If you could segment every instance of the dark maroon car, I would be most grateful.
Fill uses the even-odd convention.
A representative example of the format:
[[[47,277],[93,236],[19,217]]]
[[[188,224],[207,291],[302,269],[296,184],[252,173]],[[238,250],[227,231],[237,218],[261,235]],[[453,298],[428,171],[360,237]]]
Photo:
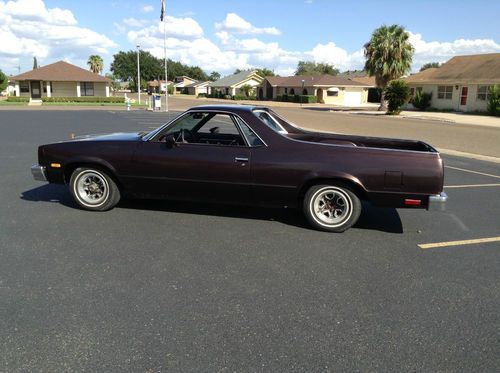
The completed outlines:
[[[108,135],[83,137],[64,142],[40,146],[38,150],[39,164],[32,167],[33,176],[37,180],[68,184],[73,197],[82,208],[98,211],[110,210],[118,203],[122,195],[172,199],[210,201],[280,207],[301,207],[312,226],[321,230],[341,232],[355,224],[361,212],[361,199],[379,206],[402,208],[427,208],[444,205],[447,197],[443,190],[443,162],[439,154],[432,146],[420,141],[353,136],[305,131],[290,123],[266,107],[228,105],[224,106],[203,106],[191,108],[169,123],[149,133],[117,133]]]

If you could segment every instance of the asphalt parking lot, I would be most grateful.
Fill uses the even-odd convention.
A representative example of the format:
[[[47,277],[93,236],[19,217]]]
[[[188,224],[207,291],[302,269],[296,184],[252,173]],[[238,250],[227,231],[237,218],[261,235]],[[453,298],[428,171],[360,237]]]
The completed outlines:
[[[341,371],[498,372],[500,368],[500,185],[500,164],[444,155],[446,167],[445,186],[450,199],[445,212],[385,209],[366,206],[357,226],[342,234],[331,234],[310,230],[300,212],[158,201],[125,200],[109,213],[93,213],[78,209],[64,186],[35,182],[28,169],[36,160],[36,146],[82,134],[142,130],[158,126],[168,114],[116,111],[28,111],[2,111],[0,119],[0,154],[2,174],[0,192],[0,371],[192,372],[336,372]]]

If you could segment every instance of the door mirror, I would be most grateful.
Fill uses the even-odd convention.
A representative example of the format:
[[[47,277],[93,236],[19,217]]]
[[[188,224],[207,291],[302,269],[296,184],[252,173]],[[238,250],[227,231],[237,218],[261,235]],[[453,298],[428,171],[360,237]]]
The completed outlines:
[[[165,136],[164,140],[167,147],[168,148],[170,149],[177,145],[176,144],[175,138],[173,134],[169,134]]]

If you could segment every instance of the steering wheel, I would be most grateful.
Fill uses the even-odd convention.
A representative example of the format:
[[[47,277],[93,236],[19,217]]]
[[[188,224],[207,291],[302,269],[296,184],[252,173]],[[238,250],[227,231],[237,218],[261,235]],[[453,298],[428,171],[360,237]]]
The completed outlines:
[[[191,130],[187,129],[181,129],[177,138],[176,141],[177,142],[185,143],[196,142],[196,137],[194,133]]]

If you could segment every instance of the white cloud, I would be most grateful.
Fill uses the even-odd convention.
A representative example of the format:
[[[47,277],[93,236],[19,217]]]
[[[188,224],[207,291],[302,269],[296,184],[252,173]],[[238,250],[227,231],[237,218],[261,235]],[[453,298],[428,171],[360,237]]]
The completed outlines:
[[[21,64],[23,70],[27,70],[31,65],[32,56],[36,56],[41,64],[50,63],[66,58],[84,66],[89,55],[95,53],[106,55],[112,47],[116,47],[115,43],[109,38],[90,29],[78,26],[72,11],[58,8],[47,8],[42,0],[18,0],[16,1],[0,1],[0,38],[2,46],[0,50],[0,65],[8,72],[17,72],[16,65]]]
[[[132,28],[140,28],[146,26],[150,21],[142,19],[130,18],[126,18],[124,19],[123,20],[123,25]],[[126,30],[125,26],[124,28],[123,26],[123,30]]]
[[[153,11],[154,9],[155,8],[151,5],[147,5],[142,8],[142,12],[147,13],[149,13]]]
[[[430,62],[438,62],[442,63],[447,61],[454,56],[461,55],[488,53],[500,52],[500,45],[491,39],[460,39],[450,42],[442,42],[434,41],[428,42],[423,39],[421,34],[409,32],[410,36],[410,41],[416,50],[413,59],[413,70],[417,72],[423,64]]]
[[[274,27],[269,27],[259,28],[254,26],[249,22],[244,19],[238,15],[234,13],[228,13],[223,21],[215,24],[216,30],[223,31],[236,34],[257,34],[280,35],[281,31]]]

